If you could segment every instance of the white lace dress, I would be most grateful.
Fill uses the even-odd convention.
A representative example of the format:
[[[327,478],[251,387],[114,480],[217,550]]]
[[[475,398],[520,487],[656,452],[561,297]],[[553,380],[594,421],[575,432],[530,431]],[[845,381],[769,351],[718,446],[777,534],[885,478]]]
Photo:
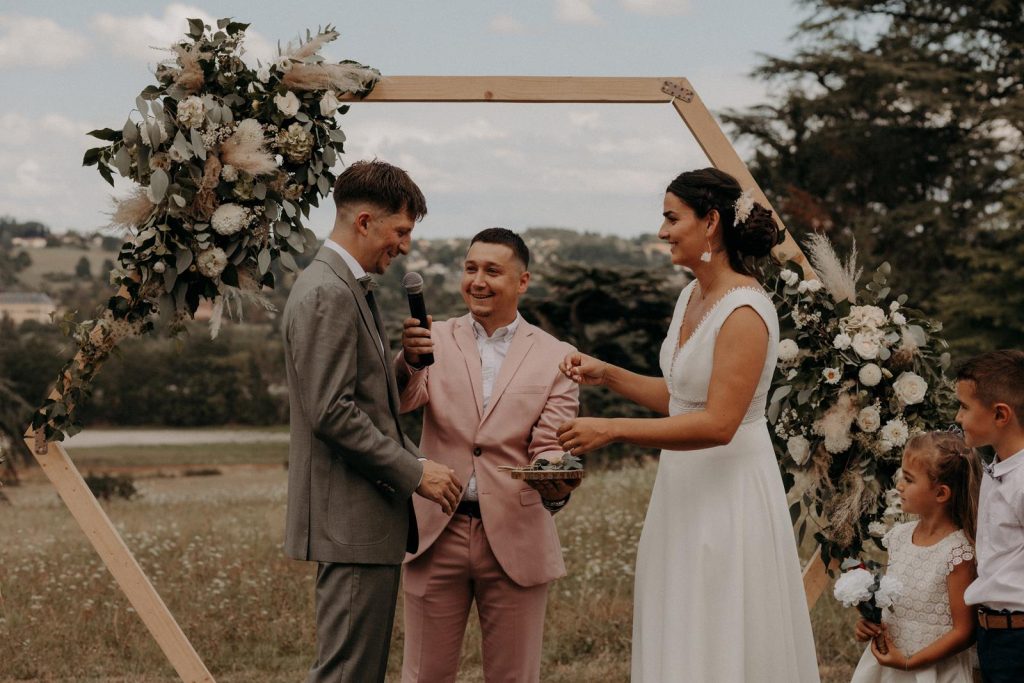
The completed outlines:
[[[766,293],[755,287],[733,289],[710,310],[681,349],[678,345],[680,323],[695,282],[680,294],[669,333],[661,350],[661,367],[670,389],[670,415],[703,410],[706,404],[717,335],[726,319],[736,309],[749,306],[762,317],[770,333],[769,350],[752,403],[732,442],[725,446],[691,451],[663,451],[639,546],[635,584],[632,681],[648,683],[678,682],[693,683],[814,683],[820,680],[794,536],[782,483],[764,415],[779,339],[776,310]]]
[[[974,559],[974,550],[962,531],[957,530],[931,546],[917,546],[912,541],[913,532],[917,525],[916,521],[896,526],[887,533],[882,542],[889,551],[887,574],[896,577],[903,586],[900,596],[894,603],[892,611],[883,610],[883,622],[887,624],[894,643],[908,657],[933,642],[953,628],[946,579],[955,566]],[[972,683],[971,649],[966,650],[924,669],[907,672],[880,665],[867,647],[850,683]]]

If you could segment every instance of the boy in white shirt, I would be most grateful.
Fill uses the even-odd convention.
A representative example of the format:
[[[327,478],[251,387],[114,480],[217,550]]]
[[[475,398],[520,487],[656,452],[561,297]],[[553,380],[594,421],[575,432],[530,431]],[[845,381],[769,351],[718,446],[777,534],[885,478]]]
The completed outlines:
[[[959,404],[956,420],[963,428],[967,445],[973,447],[992,446],[997,456],[985,469],[980,490],[976,544],[978,575],[965,592],[964,601],[978,608],[977,648],[983,679],[986,683],[1021,683],[1024,679],[1024,351],[1002,350],[984,354],[967,361],[958,369],[956,391]]]

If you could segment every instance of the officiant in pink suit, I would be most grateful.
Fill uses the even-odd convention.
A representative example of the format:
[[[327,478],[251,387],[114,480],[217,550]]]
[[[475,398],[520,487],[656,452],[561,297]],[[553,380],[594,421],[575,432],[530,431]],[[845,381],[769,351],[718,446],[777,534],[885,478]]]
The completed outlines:
[[[558,371],[558,362],[573,348],[525,321],[518,312],[518,302],[529,283],[529,251],[520,236],[506,229],[490,228],[474,236],[465,259],[461,290],[470,313],[423,328],[414,318],[406,319],[402,351],[395,361],[403,413],[425,406],[421,449],[454,470],[461,481],[468,482],[456,512],[450,516],[426,501],[414,500],[420,535],[419,550],[407,556],[404,575],[405,644],[402,681],[438,683],[455,680],[471,603],[476,602],[481,624],[483,669],[485,681],[539,681],[544,617],[549,583],[565,574],[560,542],[552,515],[566,503],[573,486],[563,481],[538,483],[535,488],[497,469],[501,466],[527,467],[537,458],[559,459],[563,453],[556,436],[557,427],[578,413],[578,387]],[[420,368],[420,355],[433,352],[434,364]]]

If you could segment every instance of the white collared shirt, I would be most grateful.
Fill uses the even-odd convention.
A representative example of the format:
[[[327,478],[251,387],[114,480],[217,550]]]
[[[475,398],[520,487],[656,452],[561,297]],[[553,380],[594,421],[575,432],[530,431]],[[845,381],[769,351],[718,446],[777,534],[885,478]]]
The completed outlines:
[[[517,312],[514,320],[507,326],[496,329],[493,334],[489,336],[483,326],[471,317],[471,325],[474,333],[481,362],[483,410],[486,411],[492,395],[495,381],[520,323],[522,317]],[[475,470],[465,489],[463,499],[469,501],[475,501],[479,500]]]
[[[367,275],[366,271],[350,253],[341,245],[328,238],[324,242],[324,246],[339,254],[354,276],[357,280]],[[378,342],[384,355],[385,359],[389,355],[383,341],[374,329],[375,334],[378,338]],[[375,325],[370,326],[375,328]]]
[[[1024,449],[1003,460],[994,462],[991,471],[983,474],[980,492],[976,549],[978,564],[978,576],[967,589],[964,596],[965,602],[972,605],[983,605],[995,610],[1024,611]]]

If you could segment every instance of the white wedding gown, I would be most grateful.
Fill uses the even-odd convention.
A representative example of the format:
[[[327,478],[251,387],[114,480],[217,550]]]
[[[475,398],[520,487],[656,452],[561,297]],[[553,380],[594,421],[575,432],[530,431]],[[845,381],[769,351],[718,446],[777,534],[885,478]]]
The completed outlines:
[[[681,292],[659,362],[669,387],[671,416],[705,409],[717,334],[730,313],[747,305],[762,317],[770,333],[768,352],[755,395],[742,424],[728,445],[700,450],[663,452],[638,549],[632,651],[632,681],[647,683],[803,683],[819,681],[816,656],[795,541],[780,474],[765,420],[765,406],[775,365],[779,333],[775,307],[760,288],[744,287],[731,290],[710,310],[681,349],[678,345],[680,325],[690,296],[696,285],[696,280]]]

